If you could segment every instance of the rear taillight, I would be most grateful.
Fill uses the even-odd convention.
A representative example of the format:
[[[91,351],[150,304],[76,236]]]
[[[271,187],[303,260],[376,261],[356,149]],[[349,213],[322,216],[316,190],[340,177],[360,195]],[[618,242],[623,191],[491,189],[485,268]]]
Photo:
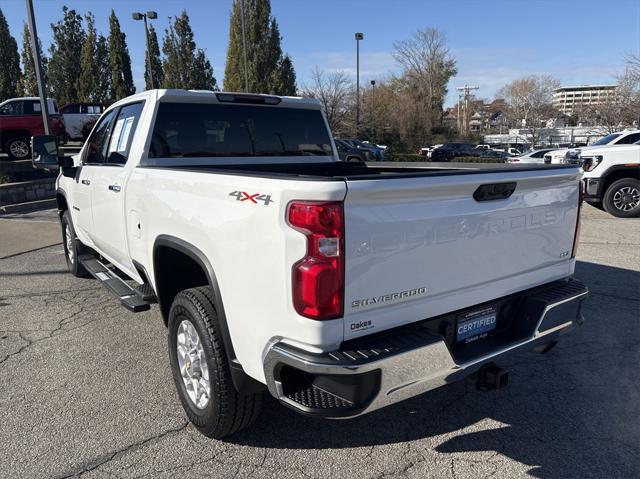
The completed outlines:
[[[343,204],[339,202],[294,201],[289,204],[287,212],[287,221],[290,226],[305,235],[307,239],[307,251],[305,256],[294,265],[292,275],[293,306],[300,315],[317,320],[333,319],[343,316],[344,286],[344,223]]]
[[[584,184],[580,179],[579,184],[579,196],[577,212],[577,217],[576,222],[574,239],[571,258],[575,258],[576,257],[579,241],[581,222],[581,210],[583,201],[584,193]]]

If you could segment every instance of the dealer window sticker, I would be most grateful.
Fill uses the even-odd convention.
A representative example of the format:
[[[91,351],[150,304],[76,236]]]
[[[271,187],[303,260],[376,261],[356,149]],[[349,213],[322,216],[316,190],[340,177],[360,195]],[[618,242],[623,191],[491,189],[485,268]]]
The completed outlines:
[[[118,119],[115,125],[109,149],[109,151],[115,151],[120,153],[125,152],[133,123],[135,118],[132,116],[130,117]]]

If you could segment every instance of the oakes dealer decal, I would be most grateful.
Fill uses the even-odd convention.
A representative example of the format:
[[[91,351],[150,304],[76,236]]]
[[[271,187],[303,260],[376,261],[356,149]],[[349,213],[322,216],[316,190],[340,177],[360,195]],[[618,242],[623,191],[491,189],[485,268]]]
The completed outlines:
[[[413,289],[373,297],[355,300],[351,304],[351,308],[359,308],[383,303],[387,303],[422,295],[427,293],[427,287],[420,287]]]

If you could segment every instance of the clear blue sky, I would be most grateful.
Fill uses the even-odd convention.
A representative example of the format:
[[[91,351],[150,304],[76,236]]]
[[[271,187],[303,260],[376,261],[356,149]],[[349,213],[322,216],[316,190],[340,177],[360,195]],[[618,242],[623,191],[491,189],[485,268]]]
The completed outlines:
[[[393,42],[406,38],[418,29],[433,25],[445,32],[450,48],[458,63],[459,72],[449,86],[448,105],[455,102],[455,86],[467,83],[480,86],[478,97],[492,98],[496,90],[510,80],[529,74],[549,73],[565,84],[610,83],[623,67],[625,53],[640,52],[640,0],[597,1],[593,0],[511,0],[442,0],[438,1],[416,0],[328,0],[316,1],[292,0],[272,0],[272,11],[280,24],[283,50],[292,56],[300,84],[304,84],[315,65],[324,70],[347,70],[355,76],[355,49],[354,32],[361,31],[366,37],[361,43],[361,80],[363,84],[397,71],[398,67],[391,55]],[[169,16],[178,15],[184,7],[190,16],[196,43],[205,49],[214,67],[214,73],[221,86],[223,78],[231,0],[70,0],[64,1],[34,0],[39,35],[47,47],[52,37],[50,25],[61,17],[63,3],[80,12],[92,11],[96,16],[98,30],[107,35],[109,10],[114,9],[126,34],[133,65],[133,73],[137,88],[143,86],[144,54],[144,36],[142,22],[133,21],[130,14],[135,9],[139,11],[156,10],[160,18],[153,23],[160,34],[167,25]],[[12,33],[21,45],[22,24],[26,19],[24,0],[1,0],[0,6],[8,20]]]

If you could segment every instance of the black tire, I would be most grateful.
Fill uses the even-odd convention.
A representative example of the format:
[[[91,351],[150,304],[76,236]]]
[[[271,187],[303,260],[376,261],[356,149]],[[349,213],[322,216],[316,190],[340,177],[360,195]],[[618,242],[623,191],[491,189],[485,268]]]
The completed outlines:
[[[346,159],[347,162],[362,162],[363,160],[361,157],[357,156],[348,156]]]
[[[171,370],[181,403],[189,419],[200,432],[209,437],[219,439],[244,429],[255,421],[261,411],[263,398],[262,393],[248,394],[241,394],[234,387],[215,307],[213,291],[210,287],[198,287],[181,291],[176,296],[170,309],[168,321],[168,346]],[[196,330],[206,358],[210,385],[209,402],[200,410],[189,396],[182,377],[178,360],[178,329],[184,320],[189,320]]]
[[[612,183],[607,189],[603,198],[604,210],[615,217],[626,218],[636,217],[640,216],[640,180],[632,178],[623,178]]]
[[[30,148],[29,139],[26,137],[19,136],[10,139],[6,142],[3,148],[11,160],[22,160],[30,158]]]
[[[86,253],[86,248],[77,237],[75,231],[69,211],[67,209],[64,213],[61,219],[63,245],[66,261],[70,272],[77,277],[86,277],[91,276],[78,260],[79,256]]]

